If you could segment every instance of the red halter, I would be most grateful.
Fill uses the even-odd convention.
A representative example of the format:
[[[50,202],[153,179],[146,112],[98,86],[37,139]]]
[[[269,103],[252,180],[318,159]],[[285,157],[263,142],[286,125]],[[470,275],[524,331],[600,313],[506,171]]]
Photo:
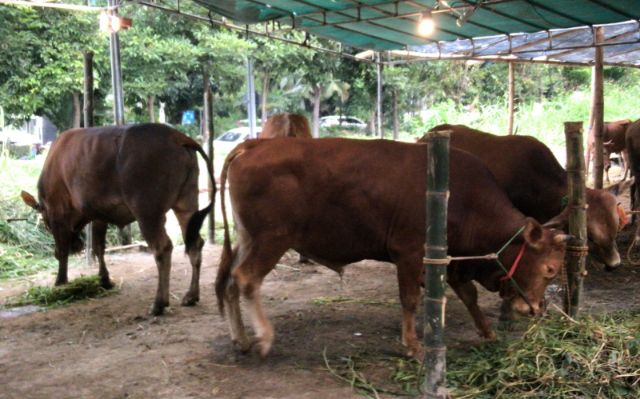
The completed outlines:
[[[521,246],[519,252],[510,269],[507,274],[500,278],[500,281],[506,281],[512,278],[512,277],[515,272],[524,253],[526,248],[526,240]]]

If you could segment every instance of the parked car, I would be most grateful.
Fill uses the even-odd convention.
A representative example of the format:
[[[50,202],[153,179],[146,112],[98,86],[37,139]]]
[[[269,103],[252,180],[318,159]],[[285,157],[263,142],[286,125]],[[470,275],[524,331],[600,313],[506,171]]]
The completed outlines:
[[[345,116],[332,115],[328,116],[320,117],[320,127],[329,127],[338,126],[360,130],[363,130],[367,128],[367,124],[361,120],[355,117],[349,116]]]
[[[216,181],[219,181],[219,178],[225,159],[229,152],[239,144],[250,138],[250,134],[249,127],[236,127],[225,132],[214,140],[214,165]],[[261,127],[256,127],[256,137],[261,133]]]
[[[239,127],[228,130],[224,133],[218,137],[214,141],[214,147],[216,150],[216,152],[224,152],[225,154],[229,152],[239,144],[250,138],[250,131],[249,127]],[[256,137],[261,133],[261,127],[256,127]]]

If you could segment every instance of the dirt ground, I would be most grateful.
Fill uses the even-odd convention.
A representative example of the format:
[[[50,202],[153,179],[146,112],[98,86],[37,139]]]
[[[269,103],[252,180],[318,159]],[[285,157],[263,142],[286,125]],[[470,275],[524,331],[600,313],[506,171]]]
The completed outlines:
[[[155,294],[157,274],[152,254],[142,252],[111,254],[107,260],[112,278],[118,286],[117,294],[60,308],[18,316],[0,312],[0,398],[330,398],[362,397],[347,384],[335,377],[326,369],[323,351],[330,363],[346,356],[402,356],[403,349],[399,342],[401,316],[394,266],[385,263],[365,261],[347,267],[342,282],[337,274],[322,266],[296,264],[297,254],[288,253],[266,280],[263,290],[264,304],[275,328],[276,338],[271,354],[264,360],[255,355],[240,355],[233,351],[225,322],[218,314],[212,287],[221,249],[220,245],[206,245],[204,252],[200,304],[189,308],[179,306],[179,300],[186,291],[191,271],[182,247],[175,247],[171,282],[172,304],[168,315],[153,318],[147,314]],[[595,314],[640,307],[640,266],[625,265],[612,274],[591,266],[585,283],[584,312]],[[449,347],[463,347],[480,342],[470,317],[460,301],[448,290],[446,339]],[[30,284],[53,284],[55,270],[30,279],[3,283],[0,287],[0,302],[22,291]],[[482,308],[495,323],[499,312],[499,297],[480,288]],[[96,273],[93,268],[78,266],[71,269],[71,277]],[[621,252],[625,253],[631,231],[626,231],[620,236]],[[369,371],[376,373],[373,364]]]

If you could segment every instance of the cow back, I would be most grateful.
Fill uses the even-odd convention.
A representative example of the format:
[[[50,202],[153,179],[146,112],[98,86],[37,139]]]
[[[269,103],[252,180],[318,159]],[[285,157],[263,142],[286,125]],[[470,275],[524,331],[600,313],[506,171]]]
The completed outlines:
[[[308,120],[304,115],[289,113],[281,113],[271,116],[265,123],[259,136],[259,138],[291,137],[312,138],[312,135]]]
[[[344,264],[364,259],[395,261],[394,257],[409,252],[415,254],[422,253],[425,235],[425,200],[427,157],[425,145],[401,143],[379,140],[326,139],[298,140],[277,139],[241,143],[240,154],[230,163],[228,177],[230,194],[237,221],[250,236],[277,241],[326,264]],[[448,230],[450,254],[485,253],[497,249],[524,224],[524,217],[511,203],[482,162],[467,152],[452,149],[450,168],[451,180]],[[484,234],[476,234],[480,228]]]
[[[526,215],[533,217],[543,223],[559,213],[563,207],[562,200],[566,193],[566,173],[549,148],[541,142],[530,136],[497,136],[467,127],[463,125],[439,125],[431,130],[451,130],[451,145],[469,152],[481,159],[496,178],[499,185],[507,194],[515,206]]]

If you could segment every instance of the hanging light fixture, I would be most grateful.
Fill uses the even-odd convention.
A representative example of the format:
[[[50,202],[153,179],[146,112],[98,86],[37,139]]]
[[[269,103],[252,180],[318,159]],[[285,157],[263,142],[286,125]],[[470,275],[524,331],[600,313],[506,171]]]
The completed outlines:
[[[432,17],[431,9],[425,9],[420,15],[418,26],[418,35],[425,37],[429,36],[434,33],[435,27],[435,23]]]
[[[99,15],[99,22],[100,30],[104,32],[111,33],[130,28],[132,25],[132,19],[104,12]]]

